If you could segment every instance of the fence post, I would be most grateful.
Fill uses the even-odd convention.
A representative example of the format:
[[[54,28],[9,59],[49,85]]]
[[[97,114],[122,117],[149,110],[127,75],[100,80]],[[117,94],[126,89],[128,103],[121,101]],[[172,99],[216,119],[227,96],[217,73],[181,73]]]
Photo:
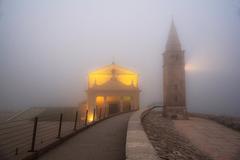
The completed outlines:
[[[79,125],[81,128],[81,112],[79,110]]]
[[[35,150],[35,144],[36,136],[38,121],[38,117],[35,117],[34,122],[33,132],[32,136],[32,140],[31,149],[30,148],[29,152],[34,152]]]
[[[18,155],[18,151],[19,151],[17,147],[15,150],[15,155]]]
[[[77,123],[78,115],[78,111],[76,111],[75,119],[74,128],[75,132],[77,128]]]
[[[106,110],[106,114],[105,117],[107,118],[109,115],[109,106],[105,106]]]
[[[93,119],[93,123],[95,120],[95,116],[96,112],[95,114],[96,111],[94,107]]]
[[[58,135],[57,138],[61,138],[61,134],[62,122],[63,114],[61,112],[60,116],[59,123]]]
[[[105,108],[103,108],[102,113],[103,119],[105,119],[105,112],[106,112]]]
[[[100,108],[99,119],[100,121],[102,113],[102,108]]]
[[[106,118],[107,108],[108,107],[104,106],[105,110],[104,108],[104,120]]]
[[[87,126],[88,116],[88,110],[86,110],[85,121],[85,126]]]

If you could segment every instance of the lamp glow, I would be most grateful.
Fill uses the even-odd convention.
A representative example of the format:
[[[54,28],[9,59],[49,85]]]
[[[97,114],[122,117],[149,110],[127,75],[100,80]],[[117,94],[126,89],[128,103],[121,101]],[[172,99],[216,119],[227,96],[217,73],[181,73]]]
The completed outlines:
[[[191,64],[185,64],[185,71],[193,71],[195,69],[193,65]]]

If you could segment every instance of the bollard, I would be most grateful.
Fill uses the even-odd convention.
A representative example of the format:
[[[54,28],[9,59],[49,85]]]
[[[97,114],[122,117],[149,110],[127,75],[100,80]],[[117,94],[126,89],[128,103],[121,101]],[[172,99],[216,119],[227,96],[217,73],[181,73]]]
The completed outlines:
[[[74,126],[74,131],[76,131],[77,127],[77,121],[78,115],[78,111],[76,111],[75,119]]]
[[[34,122],[33,132],[32,137],[31,150],[30,148],[29,152],[34,152],[35,150],[35,144],[36,136],[38,121],[38,117],[35,117]]]
[[[88,110],[86,110],[85,121],[85,126],[87,126],[88,116]]]
[[[61,138],[61,134],[62,122],[63,114],[61,112],[60,116],[59,123],[58,135],[57,138]]]

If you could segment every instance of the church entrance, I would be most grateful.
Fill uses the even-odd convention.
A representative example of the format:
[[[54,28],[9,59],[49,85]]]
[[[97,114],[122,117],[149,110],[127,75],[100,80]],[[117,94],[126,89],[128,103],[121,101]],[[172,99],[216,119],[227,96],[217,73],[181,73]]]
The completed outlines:
[[[109,114],[112,114],[120,112],[119,107],[119,103],[110,103],[109,106]]]
[[[120,97],[118,96],[108,96],[107,98],[107,102],[109,109],[109,114],[114,114],[120,112]]]
[[[122,97],[123,103],[123,112],[127,112],[131,110],[132,99],[131,96],[124,96]]]

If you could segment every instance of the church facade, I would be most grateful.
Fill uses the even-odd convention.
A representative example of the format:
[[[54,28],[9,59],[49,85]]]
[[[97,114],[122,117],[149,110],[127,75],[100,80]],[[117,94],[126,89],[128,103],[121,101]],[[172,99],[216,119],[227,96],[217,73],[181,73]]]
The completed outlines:
[[[163,101],[164,106],[163,111],[163,115],[166,117],[174,119],[188,119],[188,117],[186,105],[186,99],[185,78],[185,61],[184,52],[182,49],[178,35],[175,27],[174,22],[172,22],[168,37],[167,43],[166,44],[165,51],[163,54],[163,96],[164,94]]]
[[[115,64],[115,63],[106,66],[89,73],[88,76],[87,102],[87,106],[90,116],[95,112],[95,117],[101,114],[110,115],[115,113],[122,112],[139,109],[139,95],[140,91],[138,87],[138,74],[130,70]]]

